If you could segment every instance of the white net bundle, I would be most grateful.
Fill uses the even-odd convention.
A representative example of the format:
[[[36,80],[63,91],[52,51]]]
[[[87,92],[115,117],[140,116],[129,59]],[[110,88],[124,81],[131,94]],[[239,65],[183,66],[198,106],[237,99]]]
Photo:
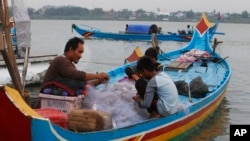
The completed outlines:
[[[130,81],[124,81],[119,83],[118,83],[109,87],[102,91],[96,89],[92,87],[89,88],[88,93],[84,99],[83,104],[85,109],[93,109],[106,112],[107,113],[111,115],[115,125],[118,128],[144,121],[144,120],[148,119],[149,115],[149,114],[146,109],[140,109],[137,104],[132,98],[136,93],[135,86],[134,88],[134,83]]]

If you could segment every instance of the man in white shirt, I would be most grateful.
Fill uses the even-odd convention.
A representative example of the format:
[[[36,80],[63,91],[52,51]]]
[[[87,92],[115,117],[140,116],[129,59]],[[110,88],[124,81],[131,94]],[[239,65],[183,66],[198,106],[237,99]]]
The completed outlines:
[[[178,94],[177,89],[174,83],[170,77],[164,72],[157,72],[155,69],[153,61],[148,57],[147,56],[143,56],[138,60],[137,64],[137,68],[140,72],[140,73],[144,78],[148,80],[148,81],[144,97],[142,97],[139,95],[134,96],[133,99],[137,102],[138,102],[140,108],[147,108],[149,113],[150,113],[150,118],[154,118],[167,115],[176,113],[178,110]],[[157,100],[155,97],[155,92],[157,95]]]

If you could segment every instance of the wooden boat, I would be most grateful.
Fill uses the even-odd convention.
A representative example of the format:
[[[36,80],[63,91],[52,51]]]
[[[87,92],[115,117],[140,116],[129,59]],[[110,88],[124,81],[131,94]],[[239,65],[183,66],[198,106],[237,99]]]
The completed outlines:
[[[26,73],[25,84],[28,85],[33,84],[37,84],[42,83],[44,76],[45,72],[49,65],[49,62],[53,60],[57,55],[56,54],[52,54],[50,55],[45,55],[29,56],[29,61],[28,65],[29,65]],[[1,54],[0,57],[0,69],[1,77],[0,84],[12,84],[11,78],[8,72],[8,70],[4,61],[2,58]],[[22,74],[24,67],[24,58],[16,58],[16,62],[18,66],[18,69],[20,73],[20,75]]]
[[[228,85],[231,75],[231,68],[225,58],[224,59],[217,53],[213,49],[209,42],[209,23],[205,16],[203,15],[200,21],[196,26],[192,40],[184,47],[180,49],[159,55],[159,60],[166,68],[164,71],[170,75],[173,80],[184,80],[188,82],[199,75],[209,88],[209,91],[204,98],[192,98],[190,102],[191,97],[179,95],[180,102],[187,106],[174,114],[165,117],[150,119],[124,127],[98,131],[77,133],[62,128],[54,124],[47,119],[42,117],[24,102],[17,91],[7,86],[2,86],[0,89],[0,126],[1,124],[0,133],[0,140],[28,140],[42,141],[47,140],[54,141],[59,140],[63,141],[69,140],[73,141],[78,140],[127,140],[179,140],[199,127],[203,122],[211,117],[225,96]],[[203,62],[193,62],[192,65],[180,65],[173,66],[176,62],[176,58],[180,57],[185,52],[193,49],[207,51],[211,56],[208,58],[201,58]],[[110,78],[109,85],[117,84],[125,76],[124,71],[128,65],[134,65],[135,62],[134,63],[118,67],[109,71]],[[219,42],[215,42],[215,45]]]
[[[72,29],[73,29],[79,34],[85,38],[95,38],[104,39],[123,40],[151,40],[150,27],[154,26],[152,25],[132,25],[134,24],[128,25],[128,29],[127,32],[121,32],[117,33],[113,32],[105,32],[100,30],[96,28],[90,27],[89,26],[81,27],[75,24],[72,24]],[[158,40],[163,41],[176,41],[187,42],[191,40],[192,34],[169,33],[157,33],[156,35]],[[214,25],[210,27],[209,32],[209,40],[212,40],[214,34],[225,34],[223,33],[216,32],[217,28],[219,24],[219,18]]]
[[[13,4],[13,17],[10,18],[8,27],[11,39],[11,43],[9,46],[10,48],[4,53],[2,54],[7,54],[11,52],[11,50],[14,50],[13,57],[5,57],[5,55],[0,54],[0,73],[1,75],[0,84],[11,84],[12,82],[11,75],[9,75],[8,70],[8,66],[6,66],[5,62],[6,58],[10,59],[15,59],[18,69],[22,77],[23,85],[33,84],[42,82],[43,78],[43,75],[46,70],[45,69],[49,66],[49,62],[54,59],[55,56],[58,56],[55,54],[37,55],[29,56],[29,51],[31,39],[30,26],[30,19],[28,13],[27,7],[18,0],[14,0],[12,4]],[[7,42],[5,41],[1,41],[1,43]],[[4,38],[6,38],[4,33],[2,36],[5,36]],[[4,51],[4,49],[0,50],[1,51],[5,52]],[[1,30],[2,28],[2,22],[1,24]],[[5,48],[7,48],[6,45]]]
[[[40,83],[42,82],[46,69],[49,65],[49,62],[53,60],[57,55],[55,54],[48,54],[46,55],[37,55],[29,56],[28,58],[29,62],[29,66],[26,73],[27,75],[25,79],[25,83],[26,85]],[[16,40],[15,33],[12,33],[11,36],[13,50],[15,50],[15,56],[16,62],[18,66],[18,69],[20,73],[21,75],[24,69],[25,59],[25,57],[20,57],[16,51],[18,49],[17,46]],[[11,84],[11,78],[9,74],[8,75],[8,70],[3,58],[1,54],[0,55],[0,71],[1,77],[0,84]],[[13,32],[12,30],[11,32]]]

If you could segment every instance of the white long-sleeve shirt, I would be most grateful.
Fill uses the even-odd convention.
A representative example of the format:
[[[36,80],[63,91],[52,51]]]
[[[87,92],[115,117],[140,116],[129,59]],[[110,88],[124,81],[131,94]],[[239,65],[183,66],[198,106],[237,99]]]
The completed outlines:
[[[172,114],[178,111],[178,92],[176,87],[174,83],[170,77],[164,72],[159,72],[159,73],[149,80],[146,88],[146,92],[143,100],[139,102],[139,106],[142,108],[149,108],[151,104],[155,92],[157,93],[159,100],[158,98],[157,105],[157,109],[160,115],[165,116],[169,114]]]

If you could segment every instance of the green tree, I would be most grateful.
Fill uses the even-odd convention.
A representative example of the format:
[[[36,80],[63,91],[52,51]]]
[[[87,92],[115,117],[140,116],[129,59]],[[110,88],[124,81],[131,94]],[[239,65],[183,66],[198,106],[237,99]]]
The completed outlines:
[[[103,9],[101,8],[96,8],[93,10],[93,14],[97,16],[99,16],[103,14],[104,14]]]
[[[137,17],[140,17],[138,18],[145,16],[145,12],[147,12],[142,9],[139,9],[135,11]]]
[[[247,11],[246,10],[242,12],[242,17],[244,18],[248,18],[249,16]]]
[[[190,11],[187,11],[186,14],[186,18],[193,19],[194,17],[194,13],[191,9]]]

